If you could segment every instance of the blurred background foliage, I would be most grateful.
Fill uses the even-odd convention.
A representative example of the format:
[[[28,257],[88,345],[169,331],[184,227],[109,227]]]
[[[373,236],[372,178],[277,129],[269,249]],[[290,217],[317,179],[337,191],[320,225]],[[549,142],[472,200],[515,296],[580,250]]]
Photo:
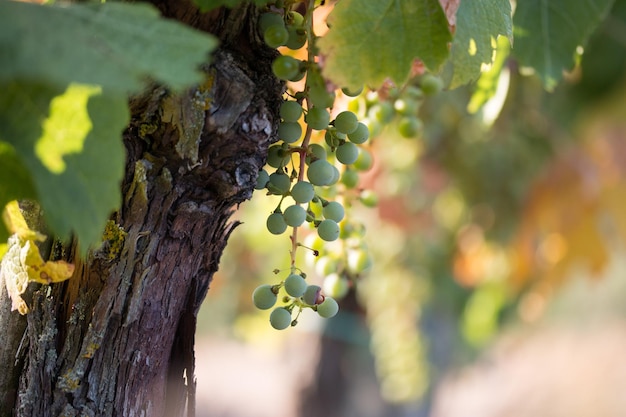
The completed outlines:
[[[397,134],[397,119],[389,123],[371,143],[374,167],[361,177],[360,187],[376,190],[379,202],[375,209],[354,205],[352,215],[367,226],[367,241],[375,261],[373,267],[348,294],[337,317],[325,322],[312,315],[287,332],[276,332],[267,325],[267,313],[256,310],[249,299],[255,286],[273,280],[273,269],[288,266],[289,238],[268,235],[264,221],[276,203],[258,194],[236,214],[243,223],[232,236],[202,312],[198,337],[236,339],[245,344],[259,344],[276,347],[297,339],[318,352],[308,365],[308,378],[300,380],[298,407],[300,416],[365,416],[428,415],[435,387],[448,370],[470,362],[509,325],[541,321],[572,277],[585,276],[592,280],[603,277],[614,258],[623,256],[626,216],[626,2],[616,1],[611,13],[585,49],[582,61],[552,93],[546,93],[536,77],[523,74],[512,59],[504,62],[499,91],[475,114],[467,111],[476,85],[425,97],[417,111],[424,127],[418,138],[406,139]],[[349,105],[364,113],[368,98],[366,93]],[[583,291],[573,304],[585,299]],[[384,101],[384,90],[377,99]]]

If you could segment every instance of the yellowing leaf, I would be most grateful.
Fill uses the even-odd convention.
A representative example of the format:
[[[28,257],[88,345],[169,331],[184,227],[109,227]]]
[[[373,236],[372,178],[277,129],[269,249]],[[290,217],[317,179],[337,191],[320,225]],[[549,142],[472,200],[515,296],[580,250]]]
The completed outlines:
[[[21,238],[27,240],[32,240],[45,241],[46,236],[30,228],[27,224],[22,214],[17,201],[14,200],[8,203],[5,208],[2,217],[7,229],[12,233],[16,234]]]
[[[29,281],[33,281],[46,284],[62,281],[69,278],[73,273],[75,266],[64,261],[43,261],[38,248],[33,240],[25,239],[14,233],[8,240],[8,249],[0,264],[0,282],[3,282],[12,301],[12,310],[18,310],[20,314],[26,314],[29,310],[27,305],[21,296],[26,291]]]

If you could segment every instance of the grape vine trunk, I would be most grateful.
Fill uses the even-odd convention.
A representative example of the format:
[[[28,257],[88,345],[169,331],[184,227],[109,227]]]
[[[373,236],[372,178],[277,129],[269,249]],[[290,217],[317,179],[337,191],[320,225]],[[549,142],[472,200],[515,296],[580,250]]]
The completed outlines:
[[[257,10],[249,5],[200,15],[189,3],[176,0],[154,1],[165,16],[218,35],[222,44],[207,69],[205,92],[199,87],[174,98],[160,85],[131,100],[132,121],[123,138],[127,151],[126,175],[121,188],[124,203],[113,219],[121,246],[106,244],[81,261],[74,246],[62,247],[58,243],[51,249],[54,256],[72,260],[78,269],[73,278],[53,287],[31,288],[27,296],[31,311],[26,317],[10,311],[10,301],[3,291],[0,297],[1,333],[7,341],[0,348],[0,363],[12,365],[0,375],[0,416],[194,416],[194,337],[197,313],[218,265],[223,248],[236,224],[229,219],[238,204],[251,197],[258,171],[263,167],[268,146],[276,130],[282,87],[271,74],[270,66],[275,52],[263,46],[254,34]],[[201,94],[207,94],[204,111],[192,113]]]

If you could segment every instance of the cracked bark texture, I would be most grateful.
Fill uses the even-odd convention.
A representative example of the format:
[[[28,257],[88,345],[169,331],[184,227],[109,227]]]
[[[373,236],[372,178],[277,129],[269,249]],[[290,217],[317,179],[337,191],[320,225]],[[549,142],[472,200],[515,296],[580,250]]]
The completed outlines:
[[[194,354],[193,349],[196,317],[229,236],[237,224],[228,220],[238,204],[251,197],[258,171],[263,167],[268,146],[275,136],[282,86],[271,74],[270,63],[276,52],[265,48],[256,35],[256,9],[249,5],[200,15],[186,0],[152,0],[164,15],[217,35],[222,43],[206,70],[210,78],[209,105],[200,122],[204,123],[197,149],[197,162],[176,151],[176,145],[182,140],[179,127],[162,119],[163,106],[170,95],[163,87],[155,86],[141,96],[131,99],[132,121],[124,136],[127,153],[126,175],[122,185],[123,205],[113,218],[127,233],[121,251],[112,257],[106,246],[91,252],[85,260],[77,259],[74,248],[53,248],[53,255],[73,260],[77,266],[74,276],[64,283],[36,288],[30,294],[31,313],[24,317],[7,311],[11,303],[4,294],[0,298],[0,330],[8,342],[0,349],[0,363],[8,365],[0,381],[0,416],[195,416]],[[181,106],[187,106],[199,90],[193,89],[177,98]]]

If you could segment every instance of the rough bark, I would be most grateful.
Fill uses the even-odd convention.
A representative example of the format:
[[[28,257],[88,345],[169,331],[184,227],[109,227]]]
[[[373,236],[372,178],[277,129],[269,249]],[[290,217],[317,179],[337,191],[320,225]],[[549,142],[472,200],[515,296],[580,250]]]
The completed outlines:
[[[113,218],[126,234],[119,252],[106,243],[82,261],[74,256],[75,248],[55,248],[52,255],[73,259],[77,266],[74,276],[65,283],[38,288],[32,293],[31,311],[25,319],[11,315],[12,322],[3,322],[3,333],[13,336],[11,347],[0,349],[2,363],[12,358],[17,374],[0,380],[4,404],[13,404],[13,414],[19,416],[193,416],[195,387],[193,346],[197,312],[205,296],[228,237],[236,225],[229,218],[237,204],[251,197],[257,174],[264,164],[267,148],[274,136],[282,86],[270,75],[272,53],[259,44],[254,25],[256,9],[248,6],[201,15],[185,2],[175,0],[153,1],[165,15],[218,35],[223,42],[207,72],[207,83],[175,98],[159,85],[131,101],[132,121],[124,136],[128,154],[126,176],[122,185],[123,205]],[[198,94],[207,94],[207,108],[198,119],[187,120]],[[183,118],[196,127],[200,124],[198,143],[186,137],[189,124],[180,125]],[[180,119],[165,117],[173,102],[178,106]],[[1,300],[0,308],[7,308],[6,300]]]

